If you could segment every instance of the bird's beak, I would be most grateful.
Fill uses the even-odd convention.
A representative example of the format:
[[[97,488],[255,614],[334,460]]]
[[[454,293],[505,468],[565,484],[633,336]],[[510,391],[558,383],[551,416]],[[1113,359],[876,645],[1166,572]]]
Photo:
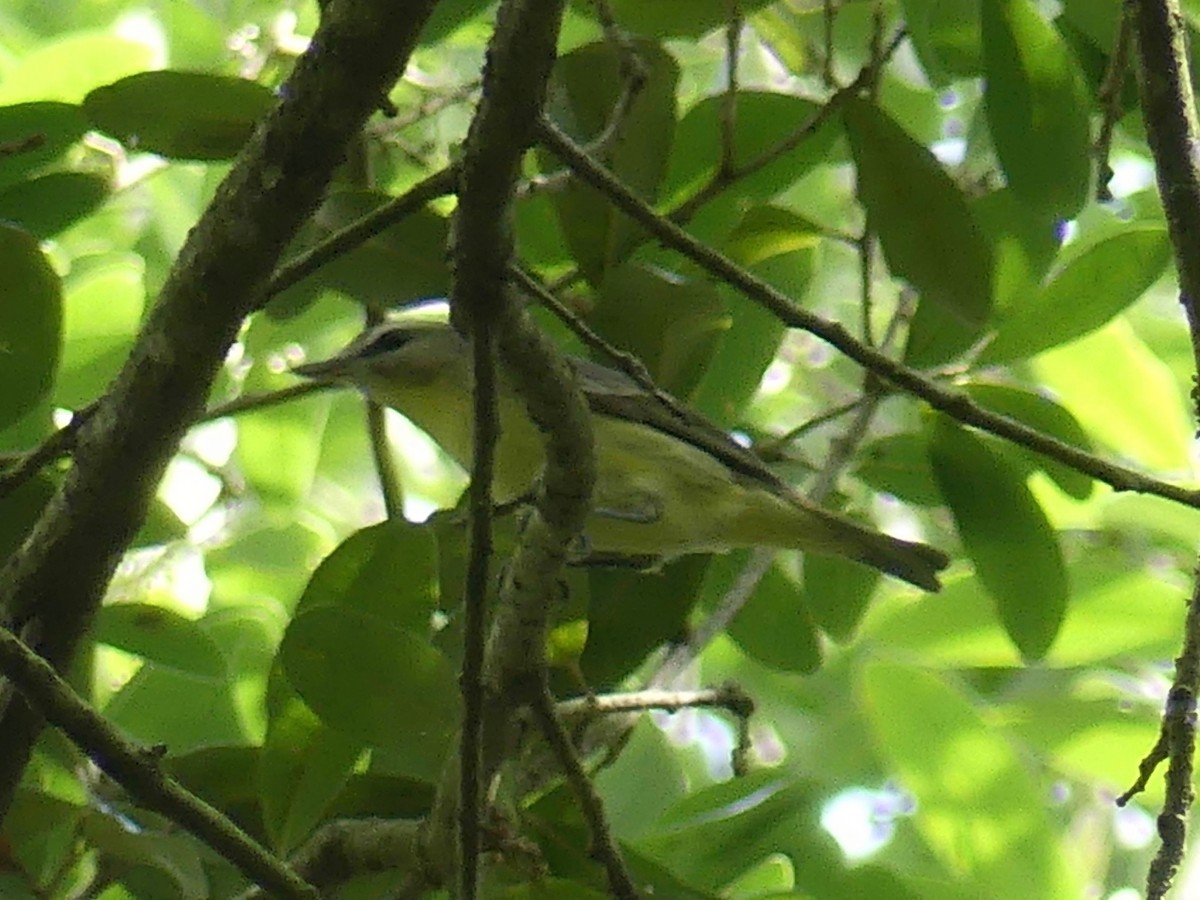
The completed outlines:
[[[289,370],[296,375],[315,380],[332,380],[343,374],[345,370],[345,361],[339,354],[330,358],[293,367]]]

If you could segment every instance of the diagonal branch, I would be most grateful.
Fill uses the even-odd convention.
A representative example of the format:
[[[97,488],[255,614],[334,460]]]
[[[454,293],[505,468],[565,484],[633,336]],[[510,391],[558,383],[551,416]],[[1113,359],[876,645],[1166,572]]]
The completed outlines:
[[[786,325],[808,331],[831,345],[880,378],[919,397],[956,420],[1011,441],[1093,477],[1119,491],[1129,490],[1158,496],[1200,509],[1200,491],[1184,488],[1107,461],[1010,418],[984,409],[958,390],[948,388],[857,340],[842,326],[798,307],[785,295],[692,236],[633,194],[618,178],[590,158],[554,124],[543,119],[540,134],[542,142],[569,165],[584,180],[604,193],[614,204],[662,242],[774,313]],[[1200,235],[1200,226],[1193,234]]]
[[[66,666],[88,627],[115,566],[142,521],[157,484],[182,435],[202,407],[213,380],[245,316],[259,305],[279,255],[320,199],[347,146],[401,72],[435,0],[398,4],[383,0],[331,4],[309,48],[280,92],[281,102],[256,131],[185,244],[120,376],[79,433],[74,466],[24,545],[0,571],[0,610],[5,621],[19,624],[39,654],[58,669]],[[0,714],[0,812],[6,811],[43,723],[41,714],[9,689]]]
[[[0,666],[26,699],[52,724],[59,728],[103,770],[147,807],[163,813],[234,864],[249,878],[278,897],[315,900],[316,890],[217,810],[178,784],[161,770],[160,755],[153,749],[139,748],[121,736],[114,727],[82,701],[48,663],[25,646],[9,630],[0,628]]]

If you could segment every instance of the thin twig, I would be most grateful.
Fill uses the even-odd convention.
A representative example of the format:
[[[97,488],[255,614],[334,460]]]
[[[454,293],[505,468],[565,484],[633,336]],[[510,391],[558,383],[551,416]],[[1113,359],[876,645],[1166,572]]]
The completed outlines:
[[[226,858],[248,877],[278,897],[317,900],[317,891],[250,837],[223,814],[182,787],[162,770],[160,749],[139,747],[128,741],[99,714],[86,705],[44,659],[34,653],[10,631],[0,627],[0,667],[27,702],[64,733],[101,768],[149,808],[158,810]]]
[[[47,465],[70,453],[81,428],[94,412],[96,404],[94,403],[76,412],[67,424],[50,435],[42,444],[9,463],[0,472],[0,498],[1,500]]]
[[[1093,151],[1098,166],[1097,199],[1101,202],[1111,201],[1113,197],[1109,186],[1114,173],[1110,163],[1111,144],[1115,126],[1122,113],[1122,94],[1128,72],[1129,54],[1133,41],[1133,9],[1127,4],[1122,4],[1113,50],[1102,82],[1098,91],[1098,100],[1103,114],[1097,139]]]
[[[639,893],[625,865],[620,849],[607,821],[602,801],[582,765],[568,735],[556,713],[554,699],[543,683],[530,699],[530,708],[539,731],[550,746],[576,798],[591,835],[593,855],[597,857],[606,870],[611,894],[619,900],[638,900]]]
[[[873,85],[877,80],[882,67],[892,56],[906,35],[902,28],[893,37],[878,59],[863,67],[853,82],[837,91],[805,122],[795,131],[755,157],[740,165],[734,165],[727,170],[722,166],[717,167],[708,181],[691,196],[665,215],[667,219],[678,224],[686,223],[705,205],[738,181],[756,173],[794,149],[817,132],[841,107],[847,100]]]
[[[794,305],[789,298],[717,251],[700,242],[634,195],[620,180],[587,156],[552,123],[542,120],[541,137],[546,146],[568,162],[584,180],[607,195],[614,204],[654,235],[663,245],[672,248],[720,280],[726,282],[777,315],[787,325],[814,334],[884,380],[919,397],[956,420],[998,436],[1059,461],[1116,489],[1156,495],[1193,508],[1200,508],[1200,491],[1184,488],[1107,461],[1009,418],[989,411],[970,400],[965,393],[942,385],[855,339],[844,327]]]
[[[738,92],[739,88],[738,73],[741,34],[744,22],[738,1],[733,0],[730,19],[725,29],[726,49],[726,89],[722,98],[720,114],[720,158],[716,178],[722,181],[730,179],[735,173],[735,158]]]
[[[231,401],[210,408],[196,418],[192,424],[198,424],[257,410],[289,402],[312,393],[320,392],[340,387],[330,382],[313,381],[300,384],[276,391],[239,397]]]
[[[403,194],[331,235],[316,246],[279,267],[273,275],[266,288],[264,300],[280,293],[314,272],[427,205],[430,201],[453,191],[457,183],[458,171],[456,166],[450,166],[425,178]]]

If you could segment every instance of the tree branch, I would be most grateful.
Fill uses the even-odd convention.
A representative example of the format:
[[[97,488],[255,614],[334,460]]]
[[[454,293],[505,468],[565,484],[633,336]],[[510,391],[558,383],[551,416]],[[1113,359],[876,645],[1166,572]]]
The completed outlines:
[[[256,131],[185,244],[123,370],[80,433],[73,468],[23,546],[0,571],[0,611],[35,639],[34,649],[58,669],[66,665],[88,627],[115,566],[140,525],[157,484],[182,435],[200,411],[225,354],[245,316],[261,303],[272,268],[299,226],[318,204],[350,137],[355,135],[401,72],[435,0],[398,4],[382,0],[331,3],[309,48],[280,92],[281,102]],[[4,744],[0,757],[0,811],[6,811],[42,724],[41,714],[9,691],[0,721]]]
[[[1186,22],[1177,0],[1141,0],[1134,5],[1142,112],[1175,256],[1181,292],[1180,297],[1190,329],[1195,363],[1200,372],[1200,171],[1194,151],[1200,138],[1188,64],[1188,38]],[[1194,574],[1198,581],[1190,598],[1181,652],[1176,661],[1175,677],[1163,715],[1161,737],[1142,767],[1143,777],[1156,765],[1163,750],[1167,759],[1166,796],[1157,824],[1162,843],[1147,875],[1147,898],[1161,898],[1168,892],[1185,852],[1187,817],[1194,799],[1192,786],[1196,740],[1197,695],[1200,690],[1200,569]],[[1193,402],[1200,414],[1200,392],[1193,388]]]
[[[163,772],[160,764],[161,752],[136,746],[127,740],[99,714],[86,705],[42,658],[36,655],[8,630],[0,627],[0,666],[24,699],[48,721],[59,728],[101,768],[147,807],[161,812],[229,860],[249,878],[277,897],[316,900],[316,890],[217,810],[192,794]]]
[[[822,318],[794,305],[788,297],[692,236],[633,194],[614,176],[589,157],[554,124],[543,119],[540,132],[543,143],[568,163],[581,178],[607,195],[615,205],[654,235],[662,244],[678,252],[777,315],[788,326],[808,331],[831,345],[877,376],[916,396],[955,419],[1050,457],[1121,491],[1128,490],[1160,496],[1190,507],[1200,508],[1200,491],[1186,489],[1104,460],[1009,418],[981,408],[962,392],[941,385],[856,339],[842,325]]]

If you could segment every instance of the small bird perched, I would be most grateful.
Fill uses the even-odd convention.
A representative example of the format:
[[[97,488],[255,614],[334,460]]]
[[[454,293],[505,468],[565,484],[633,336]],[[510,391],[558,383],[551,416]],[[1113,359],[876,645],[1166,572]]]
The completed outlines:
[[[621,372],[572,356],[571,363],[593,416],[597,475],[592,507],[582,539],[588,553],[600,560],[625,559],[665,561],[683,554],[726,551],[740,547],[766,546],[848,557],[932,592],[940,588],[936,574],[950,562],[942,551],[863,528],[846,517],[812,504],[775,476],[753,452],[739,445],[698,413],[668,406]],[[471,351],[465,339],[445,323],[414,321],[385,323],[365,332],[332,358],[293,369],[300,376],[354,385],[375,401],[398,410],[429,435],[464,468],[470,469],[473,452]],[[493,495],[500,504],[531,496],[544,464],[543,439],[515,391],[500,374],[498,397],[500,433],[496,450]]]

